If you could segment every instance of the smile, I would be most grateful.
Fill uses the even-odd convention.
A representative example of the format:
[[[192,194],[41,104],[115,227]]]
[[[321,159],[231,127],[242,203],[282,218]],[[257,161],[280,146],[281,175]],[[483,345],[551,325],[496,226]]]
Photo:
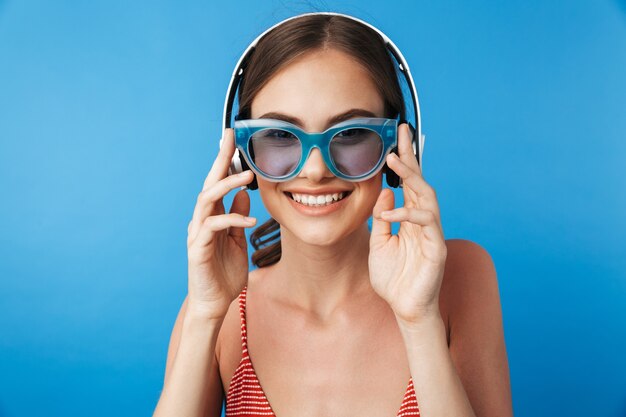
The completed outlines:
[[[302,214],[309,216],[323,216],[335,212],[345,205],[346,198],[351,195],[352,191],[344,191],[335,193],[310,195],[312,194],[295,193],[287,192],[284,193],[291,203],[294,208]]]
[[[316,195],[294,193],[290,193],[286,193],[294,200],[299,203],[308,206],[316,207],[329,205],[339,201],[349,194],[349,192],[342,192],[330,194]]]

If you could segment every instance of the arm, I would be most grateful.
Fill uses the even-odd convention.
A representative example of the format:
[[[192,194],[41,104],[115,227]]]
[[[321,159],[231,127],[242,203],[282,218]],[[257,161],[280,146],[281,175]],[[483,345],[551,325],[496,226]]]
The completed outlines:
[[[413,323],[409,326],[400,324],[400,329],[406,346],[410,370],[421,417],[476,417],[450,355],[448,349],[444,323],[441,316],[425,319],[418,323]]]
[[[167,359],[164,386],[158,403],[152,417],[180,416],[217,417],[221,415],[223,399],[223,389],[219,375],[219,370],[215,352],[217,339],[223,320],[208,320],[199,315],[188,314],[186,310],[187,302],[187,297],[182,305],[172,332]]]
[[[394,312],[407,349],[409,364],[420,412],[423,417],[462,417],[512,416],[510,396],[499,301],[495,269],[488,253],[477,244],[463,240],[445,241],[436,191],[422,178],[421,169],[412,151],[409,128],[401,128],[398,134],[398,148],[401,156],[392,153],[387,156],[388,167],[398,174],[404,182],[403,192],[404,206],[394,210],[394,194],[386,189],[382,189],[373,211],[369,258],[370,280],[377,293],[388,302]],[[448,348],[444,325],[439,306],[441,299],[451,303],[448,316],[450,327],[450,348]],[[401,222],[398,235],[391,235],[391,222]]]
[[[228,170],[235,148],[234,129],[224,129],[223,136],[224,142],[198,196],[192,219],[188,225],[187,247],[188,257],[188,295],[183,303],[172,334],[163,391],[152,417],[220,417],[223,400],[223,388],[220,380],[216,350],[218,335],[229,308],[245,286],[248,278],[248,262],[247,243],[244,229],[255,225],[256,219],[248,217],[250,209],[250,200],[245,190],[241,190],[234,196],[229,213],[225,213],[223,198],[229,191],[249,183],[255,178],[250,169],[238,175],[228,175]]]
[[[428,318],[418,323],[400,326],[407,350],[411,372],[421,415],[425,417],[446,416],[513,417],[511,395],[496,275],[492,260],[487,252],[477,244],[462,240],[447,241],[450,261],[447,266],[442,290],[450,302],[450,346],[448,350],[444,324],[441,316]]]

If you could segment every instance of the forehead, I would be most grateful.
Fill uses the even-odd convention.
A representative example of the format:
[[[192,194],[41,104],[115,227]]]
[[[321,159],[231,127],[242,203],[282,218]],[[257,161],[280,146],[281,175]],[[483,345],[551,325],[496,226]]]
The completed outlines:
[[[369,72],[353,57],[335,49],[311,51],[287,65],[275,74],[263,87],[255,97],[251,106],[251,118],[258,118],[269,111],[293,115],[307,124],[303,128],[325,127],[325,121],[337,114],[353,108],[359,108],[369,110],[380,117],[383,116],[384,102]]]

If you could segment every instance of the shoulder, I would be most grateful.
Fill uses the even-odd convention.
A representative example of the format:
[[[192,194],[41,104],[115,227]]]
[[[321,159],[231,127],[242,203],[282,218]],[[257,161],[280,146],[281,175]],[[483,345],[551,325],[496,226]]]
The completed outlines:
[[[243,352],[242,349],[242,320],[240,308],[240,294],[232,301],[222,324],[216,343],[216,355],[223,385],[225,392],[228,392],[232,378],[241,362]],[[249,272],[246,288],[257,285],[259,277],[264,271],[260,268]]]
[[[475,242],[464,239],[447,239],[446,244],[448,252],[448,259],[451,267],[477,268],[492,267],[493,265],[493,260],[487,250],[482,246]],[[446,262],[446,269],[449,264]]]
[[[509,372],[497,275],[493,259],[485,248],[474,242],[462,239],[451,239],[446,241],[448,255],[441,290],[449,306],[448,321],[450,334],[449,347],[451,357],[468,394],[469,399],[477,415],[489,415],[512,416]]]
[[[464,239],[446,239],[447,252],[445,268],[440,291],[440,308],[446,327],[448,345],[450,345],[450,334],[453,321],[458,326],[458,317],[466,315],[466,311],[474,308],[474,304],[481,301],[469,294],[474,295],[481,292],[481,286],[493,286],[496,281],[492,258],[484,247],[474,242]]]
[[[463,239],[446,239],[447,253],[446,262],[442,287],[442,292],[445,286],[446,295],[454,298],[458,298],[462,295],[467,295],[467,291],[472,291],[472,293],[489,288],[497,287],[497,279],[494,261],[486,249],[478,243]],[[455,299],[453,305],[462,300]]]
[[[481,302],[499,303],[497,277],[494,261],[486,249],[478,243],[463,239],[447,239],[446,244],[448,250],[442,286],[441,290],[447,301],[450,326],[454,325],[453,321],[458,321],[460,316],[466,316],[469,311],[473,311],[480,307]]]
[[[242,353],[241,349],[229,349],[223,350],[223,346],[240,346],[241,332],[241,320],[240,301],[241,291],[238,296],[232,301],[222,323],[216,342],[216,356],[220,364],[224,362],[231,363],[238,363],[240,357]],[[250,287],[251,281],[256,280],[259,270],[249,271],[248,280],[246,287]]]
[[[461,239],[453,239],[446,241],[448,252],[441,290],[442,294],[446,301],[450,336],[450,347],[455,355],[469,354],[471,350],[483,348],[490,343],[498,343],[502,335],[502,317],[497,277],[494,262],[486,249],[477,243]],[[470,345],[474,345],[472,349],[468,349]]]

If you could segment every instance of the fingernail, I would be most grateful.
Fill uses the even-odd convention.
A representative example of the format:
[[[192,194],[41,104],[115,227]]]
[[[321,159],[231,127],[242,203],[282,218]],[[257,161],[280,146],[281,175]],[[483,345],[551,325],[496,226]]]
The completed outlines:
[[[251,217],[246,217],[248,216],[244,217],[244,220],[248,222],[254,222],[255,220],[255,218]]]

